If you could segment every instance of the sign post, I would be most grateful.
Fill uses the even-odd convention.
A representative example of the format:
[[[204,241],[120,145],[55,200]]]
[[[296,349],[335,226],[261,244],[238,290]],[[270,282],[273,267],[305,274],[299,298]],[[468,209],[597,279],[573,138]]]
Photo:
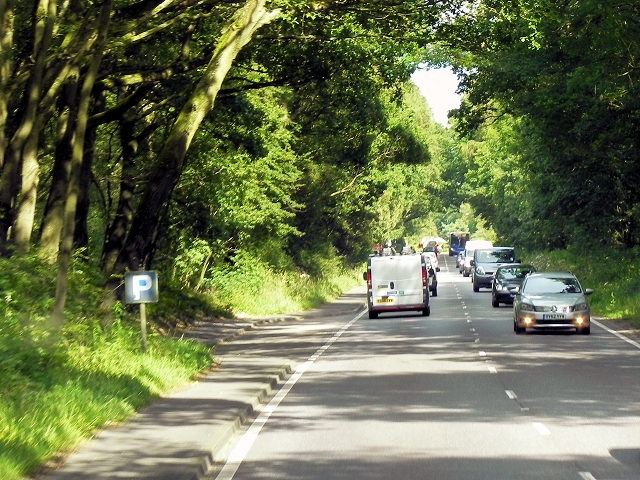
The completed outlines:
[[[154,271],[137,271],[125,273],[125,303],[136,304],[140,304],[141,341],[143,353],[147,351],[146,307],[146,303],[154,303],[158,301],[158,286],[157,273]]]

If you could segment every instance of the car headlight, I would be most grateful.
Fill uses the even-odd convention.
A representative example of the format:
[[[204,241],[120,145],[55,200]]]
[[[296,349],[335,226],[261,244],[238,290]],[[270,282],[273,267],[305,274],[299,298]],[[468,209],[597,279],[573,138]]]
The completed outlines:
[[[573,306],[573,311],[584,311],[588,310],[588,305],[585,301],[584,303],[580,303]]]
[[[483,267],[480,266],[476,268],[476,273],[480,274],[481,275],[485,275],[485,271]]]
[[[527,303],[521,303],[520,308],[523,311],[531,311],[531,312],[535,311],[535,309],[534,305]]]

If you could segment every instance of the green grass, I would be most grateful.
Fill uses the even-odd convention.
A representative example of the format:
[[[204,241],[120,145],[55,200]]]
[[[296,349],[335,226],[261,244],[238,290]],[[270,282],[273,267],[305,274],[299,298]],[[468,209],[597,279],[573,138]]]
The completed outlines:
[[[594,315],[615,319],[624,319],[640,323],[640,248],[629,249],[573,247],[565,250],[527,255],[522,259],[534,264],[538,270],[553,270],[572,271],[578,278],[584,288],[591,288],[595,290],[594,294],[588,298]]]
[[[55,290],[56,270],[34,258],[16,258],[0,260],[0,413],[0,480],[17,480],[33,472],[57,454],[70,450],[105,425],[122,422],[163,394],[188,382],[211,366],[213,353],[203,345],[171,336],[173,332],[204,316],[227,317],[240,312],[256,315],[300,311],[319,306],[359,283],[357,272],[342,269],[335,261],[329,276],[315,279],[300,273],[275,272],[263,264],[252,264],[225,273],[217,285],[202,293],[184,290],[163,283],[160,302],[148,307],[149,332],[147,353],[142,353],[137,308],[116,304],[115,322],[104,328],[97,315],[102,298],[104,280],[98,270],[76,261],[69,277],[69,290],[64,328],[60,332],[53,330],[49,322]]]
[[[77,265],[70,277],[70,289],[65,325],[60,333],[52,329],[48,320],[52,305],[55,271],[33,258],[0,259],[0,407],[0,478],[8,480],[24,477],[59,452],[71,449],[107,423],[122,422],[163,393],[184,384],[211,365],[211,353],[205,346],[161,335],[152,323],[149,334],[149,348],[147,353],[141,353],[139,324],[134,316],[124,314],[106,330],[94,316],[102,296],[100,276],[88,267]]]

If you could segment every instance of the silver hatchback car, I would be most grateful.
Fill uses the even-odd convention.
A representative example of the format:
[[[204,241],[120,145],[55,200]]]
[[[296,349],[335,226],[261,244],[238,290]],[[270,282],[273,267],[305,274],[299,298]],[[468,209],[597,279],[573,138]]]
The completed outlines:
[[[548,328],[575,328],[577,333],[590,334],[590,309],[586,296],[592,294],[594,290],[588,289],[583,290],[577,278],[573,274],[566,272],[543,272],[541,273],[533,273],[526,277],[521,286],[514,289],[514,331],[519,334],[525,332],[527,328],[543,329]]]

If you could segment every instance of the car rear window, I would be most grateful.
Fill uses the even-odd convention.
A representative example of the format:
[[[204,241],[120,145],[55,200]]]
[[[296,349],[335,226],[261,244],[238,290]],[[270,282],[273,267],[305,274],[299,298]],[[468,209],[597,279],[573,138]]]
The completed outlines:
[[[566,293],[581,293],[581,289],[578,281],[574,278],[570,278],[564,277],[560,278],[542,277],[537,278],[529,278],[523,290],[524,293],[529,294],[543,294]]]

